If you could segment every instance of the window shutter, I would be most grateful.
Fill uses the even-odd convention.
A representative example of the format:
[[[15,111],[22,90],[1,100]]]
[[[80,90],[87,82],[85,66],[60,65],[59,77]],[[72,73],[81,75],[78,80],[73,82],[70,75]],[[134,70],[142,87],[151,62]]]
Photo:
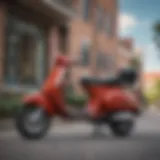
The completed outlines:
[[[88,20],[89,14],[89,1],[91,0],[83,0],[83,9],[82,13],[83,11],[83,16],[85,20]]]
[[[89,58],[90,58],[89,54],[90,50],[90,46],[88,42],[83,42],[81,48],[81,56],[82,60],[81,61],[83,66],[85,66],[89,65]]]

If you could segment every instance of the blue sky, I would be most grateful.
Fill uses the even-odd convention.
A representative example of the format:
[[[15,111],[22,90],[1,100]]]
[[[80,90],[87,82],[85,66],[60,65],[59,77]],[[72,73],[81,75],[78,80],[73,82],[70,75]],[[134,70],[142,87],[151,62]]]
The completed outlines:
[[[137,47],[142,49],[143,53],[144,67],[145,71],[160,71],[160,55],[158,58],[158,51],[154,44],[153,40],[153,36],[152,27],[154,23],[156,20],[160,20],[160,11],[159,13],[160,5],[160,0],[120,0],[120,18],[119,16],[120,22],[120,32],[121,36],[132,36],[135,40],[136,45]]]

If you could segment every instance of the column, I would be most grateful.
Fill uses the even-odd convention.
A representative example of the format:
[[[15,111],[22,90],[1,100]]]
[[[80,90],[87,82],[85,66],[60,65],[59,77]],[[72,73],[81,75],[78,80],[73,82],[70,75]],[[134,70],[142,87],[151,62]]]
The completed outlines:
[[[4,74],[3,76],[4,65],[4,61],[5,47],[5,35],[6,31],[5,33],[6,25],[6,13],[7,9],[5,4],[2,2],[0,2],[0,81],[1,83],[3,78]]]
[[[48,51],[49,65],[49,69],[51,69],[53,65],[54,61],[56,57],[59,52],[59,34],[58,27],[56,26],[52,26],[54,27],[51,27],[48,33]]]

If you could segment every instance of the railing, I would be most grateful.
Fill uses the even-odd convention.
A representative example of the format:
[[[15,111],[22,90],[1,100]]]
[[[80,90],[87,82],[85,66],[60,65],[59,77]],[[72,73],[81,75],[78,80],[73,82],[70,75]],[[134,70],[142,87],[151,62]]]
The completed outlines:
[[[52,0],[53,4],[55,2],[56,3],[63,6],[64,7],[72,9],[73,1],[74,0]]]
[[[74,0],[40,0],[51,8],[58,11],[59,12],[64,14],[65,15],[72,16],[74,15],[73,12],[74,14],[73,3]]]

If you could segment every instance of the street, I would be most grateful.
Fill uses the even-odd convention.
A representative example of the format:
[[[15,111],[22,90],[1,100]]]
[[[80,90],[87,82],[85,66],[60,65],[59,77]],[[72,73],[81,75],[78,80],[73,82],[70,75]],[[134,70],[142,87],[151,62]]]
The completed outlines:
[[[52,160],[114,160],[160,160],[160,151],[159,153],[160,146],[160,117],[157,113],[147,112],[141,117],[137,120],[137,124],[134,132],[132,136],[124,139],[116,138],[111,135],[107,129],[103,131],[103,136],[92,136],[92,126],[83,122],[76,124],[68,124],[60,126],[53,126],[50,131],[48,135],[43,140],[39,141],[29,141],[21,139],[14,130],[10,131],[10,130],[0,132],[0,160]]]

